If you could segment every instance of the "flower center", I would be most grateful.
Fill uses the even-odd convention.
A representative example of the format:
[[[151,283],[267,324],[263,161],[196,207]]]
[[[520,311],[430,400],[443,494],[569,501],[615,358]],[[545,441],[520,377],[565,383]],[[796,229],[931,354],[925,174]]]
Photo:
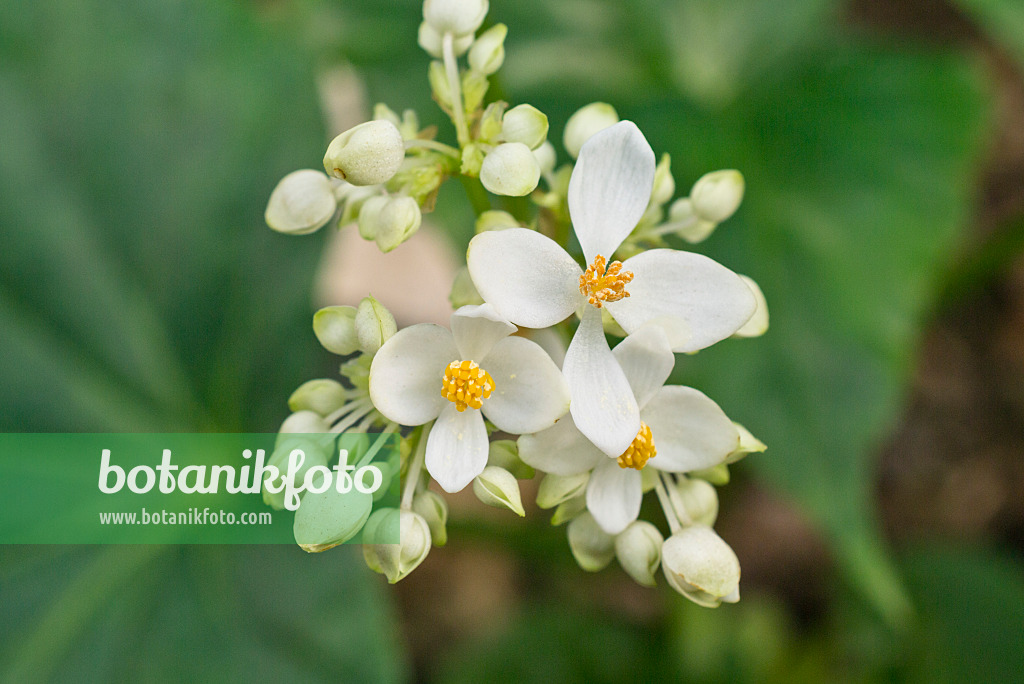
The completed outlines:
[[[607,266],[607,259],[601,255],[597,255],[586,271],[579,279],[579,291],[588,298],[589,303],[599,309],[603,307],[603,302],[614,302],[630,296],[625,287],[634,277],[633,273],[629,271],[622,272],[622,263],[616,260]]]
[[[468,406],[478,410],[482,405],[482,400],[490,396],[494,388],[493,378],[475,362],[468,360],[463,361],[454,361],[447,366],[444,372],[443,380],[442,395],[450,401],[456,404],[456,409],[460,412],[464,411]]]
[[[618,457],[618,465],[622,468],[633,468],[637,470],[642,470],[650,459],[656,456],[657,452],[654,443],[651,428],[645,423],[641,422],[641,427],[633,441],[623,454]]]

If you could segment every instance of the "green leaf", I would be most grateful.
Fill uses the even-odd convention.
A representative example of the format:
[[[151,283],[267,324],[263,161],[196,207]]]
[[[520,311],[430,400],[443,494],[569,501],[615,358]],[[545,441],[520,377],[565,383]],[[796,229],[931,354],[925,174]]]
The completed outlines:
[[[954,4],[975,21],[1010,53],[1017,60],[1019,65],[1024,66],[1024,5],[1017,0],[954,0]]]

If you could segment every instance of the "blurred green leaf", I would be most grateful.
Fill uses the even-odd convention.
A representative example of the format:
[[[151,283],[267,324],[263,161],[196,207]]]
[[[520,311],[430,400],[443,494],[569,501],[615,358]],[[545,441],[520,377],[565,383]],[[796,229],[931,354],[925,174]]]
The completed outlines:
[[[1024,4],[1016,0],[954,0],[953,4],[957,6],[976,22],[1014,57],[1024,67]]]

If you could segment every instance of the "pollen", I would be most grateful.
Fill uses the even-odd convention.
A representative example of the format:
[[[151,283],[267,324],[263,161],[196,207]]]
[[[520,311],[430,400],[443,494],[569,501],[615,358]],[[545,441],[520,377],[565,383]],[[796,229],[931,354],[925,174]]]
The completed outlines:
[[[602,308],[604,302],[614,302],[630,296],[625,287],[634,277],[633,273],[629,271],[622,272],[622,263],[617,260],[607,265],[607,259],[601,255],[597,255],[586,271],[579,279],[579,291],[588,298],[589,303],[599,309]]]
[[[488,398],[494,389],[494,383],[492,377],[475,362],[468,360],[454,361],[445,368],[443,379],[442,395],[450,401],[456,404],[456,408],[460,413],[468,407],[478,409],[482,407],[482,400]]]
[[[622,468],[633,468],[637,470],[642,470],[650,459],[655,457],[657,453],[654,443],[651,428],[645,423],[641,422],[641,427],[633,441],[623,454],[618,457],[618,465]]]

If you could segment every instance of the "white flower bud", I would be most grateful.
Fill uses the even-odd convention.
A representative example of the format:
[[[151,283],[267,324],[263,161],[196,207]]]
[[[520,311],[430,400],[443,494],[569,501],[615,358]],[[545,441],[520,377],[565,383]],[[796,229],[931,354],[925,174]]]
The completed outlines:
[[[546,141],[549,126],[547,116],[536,108],[528,104],[521,104],[507,111],[503,116],[501,136],[505,142],[519,142],[524,144],[532,150],[537,148]]]
[[[473,44],[469,52],[468,61],[471,68],[485,75],[490,75],[499,70],[503,63],[505,56],[504,43],[507,33],[507,26],[499,23],[489,29],[480,35]]]
[[[615,538],[614,546],[617,559],[624,570],[639,584],[652,587],[656,585],[655,574],[661,562],[661,550],[664,540],[659,530],[652,523],[637,520],[633,522]]]
[[[270,197],[265,213],[265,221],[271,229],[284,234],[301,235],[314,232],[330,221],[337,209],[337,203],[329,177],[318,171],[305,169],[292,172],[287,175],[277,184]]]
[[[464,266],[457,273],[449,296],[449,300],[455,311],[463,306],[484,304],[482,297],[479,294],[469,274],[468,268]]]
[[[726,463],[733,463],[740,460],[750,453],[761,453],[767,450],[767,446],[753,435],[750,431],[740,424],[733,422],[739,433],[739,447],[726,458]]]
[[[356,186],[346,183],[342,183],[342,188],[347,189],[343,197],[344,207],[342,214],[338,222],[338,226],[345,226],[357,220],[365,203],[375,197],[381,197],[381,187],[376,185],[374,186]]]
[[[584,494],[590,475],[589,471],[580,474],[564,476],[547,473],[541,481],[538,489],[536,502],[538,506],[543,509],[551,508],[577,496]]]
[[[669,210],[669,221],[680,226],[675,233],[692,244],[701,242],[709,237],[718,225],[716,222],[705,220],[694,213],[693,204],[690,198],[680,198],[673,203]]]
[[[489,465],[473,480],[473,490],[478,499],[483,503],[493,507],[505,508],[514,512],[521,517],[526,516],[521,500],[520,490],[517,480],[509,471],[497,466]]]
[[[421,516],[427,523],[430,530],[431,538],[434,545],[441,547],[445,545],[447,540],[446,524],[448,517],[448,506],[443,497],[431,490],[425,490],[413,498],[412,510]]]
[[[488,231],[520,227],[519,222],[510,213],[499,210],[489,210],[481,213],[475,223],[475,231],[477,234]]]
[[[411,511],[391,508],[375,511],[363,527],[363,549],[365,562],[371,570],[385,575],[391,584],[398,582],[415,569],[427,556],[431,547],[431,536],[429,526],[423,517]]]
[[[347,393],[344,387],[338,382],[332,379],[317,379],[308,381],[295,390],[288,400],[289,408],[294,411],[310,410],[322,416],[326,416],[338,410],[346,401]]]
[[[517,442],[513,440],[496,440],[490,443],[488,454],[488,466],[496,466],[508,471],[517,479],[532,479],[536,473],[534,469],[523,462],[518,456],[518,449]]]
[[[766,332],[769,326],[769,316],[766,299],[762,291],[756,282],[747,276],[741,275],[741,277],[754,294],[757,303],[755,311],[751,318],[732,335],[735,337],[747,338],[761,336]]]
[[[313,330],[318,340],[324,348],[335,354],[342,355],[350,355],[359,349],[359,342],[355,326],[356,308],[351,306],[330,306],[321,309],[315,313],[313,320]]]
[[[336,487],[331,486],[322,492],[307,491],[303,496],[294,517],[293,534],[297,544],[304,550],[311,553],[319,553],[350,540],[358,534],[370,516],[373,502],[372,494],[360,492],[354,488],[344,493],[338,491]],[[317,477],[313,484],[322,487],[322,477]]]
[[[329,425],[325,422],[322,416],[315,412],[307,410],[302,410],[291,414],[285,419],[279,429],[276,444],[280,444],[284,435],[297,434],[321,434],[328,433],[330,429]]]
[[[443,36],[430,23],[422,22],[419,27],[418,34],[418,45],[433,57],[439,59],[443,58]],[[455,56],[460,56],[466,52],[473,43],[474,37],[471,32],[465,35],[454,37],[453,46]]]
[[[394,249],[410,238],[420,227],[422,219],[420,207],[412,197],[402,196],[392,198],[382,207],[376,217],[376,225],[375,240],[381,252],[386,253]]]
[[[656,169],[655,174],[650,202],[653,205],[661,205],[670,200],[675,192],[675,182],[670,169],[671,160],[669,153],[664,153]]]
[[[389,197],[385,195],[374,195],[365,200],[360,207],[358,215],[358,228],[360,236],[366,240],[375,240],[380,223],[379,218],[382,211],[387,205],[389,201]]]
[[[607,566],[615,556],[615,538],[603,531],[590,513],[585,512],[569,522],[567,529],[567,535],[570,548],[575,559],[582,569],[589,572],[596,572]]]
[[[557,506],[550,521],[552,526],[558,526],[574,519],[586,510],[586,499],[585,495],[581,495],[563,502]]]
[[[483,22],[488,10],[488,0],[425,0],[423,7],[423,16],[425,21],[430,24],[438,34],[452,33],[456,36],[474,33]]]
[[[339,135],[330,143],[324,158],[324,166],[328,174],[358,186],[364,186],[384,183],[394,176],[403,162],[405,154],[405,147],[402,135],[394,124],[386,120],[376,120],[363,123]]]
[[[526,196],[536,188],[540,177],[540,168],[529,147],[521,143],[504,143],[492,150],[485,158],[480,170],[480,179],[485,188],[494,194],[510,196]]]
[[[741,173],[735,170],[721,170],[705,174],[695,183],[691,191],[690,196],[694,211],[700,218],[717,223],[721,223],[733,215],[738,208],[742,200],[744,192],[744,179]]]
[[[563,145],[572,158],[577,158],[584,143],[593,135],[619,122],[618,114],[610,104],[595,102],[581,108],[570,117],[566,124],[563,135]]]
[[[735,553],[711,528],[704,526],[694,526],[681,529],[666,540],[662,548],[662,566],[667,580],[674,589],[695,603],[707,607],[717,607],[722,601],[735,602],[739,600],[740,565]]]
[[[542,144],[533,150],[533,153],[543,174],[547,174],[552,172],[557,162],[556,152],[554,147],[550,141],[545,140]]]
[[[700,525],[711,527],[716,520],[719,508],[717,493],[714,486],[702,479],[691,479],[681,475],[675,484],[670,486],[670,496],[673,507],[681,520]]]
[[[361,301],[357,310],[354,322],[360,348],[366,354],[375,354],[386,341],[397,332],[397,324],[391,312],[370,295]]]

